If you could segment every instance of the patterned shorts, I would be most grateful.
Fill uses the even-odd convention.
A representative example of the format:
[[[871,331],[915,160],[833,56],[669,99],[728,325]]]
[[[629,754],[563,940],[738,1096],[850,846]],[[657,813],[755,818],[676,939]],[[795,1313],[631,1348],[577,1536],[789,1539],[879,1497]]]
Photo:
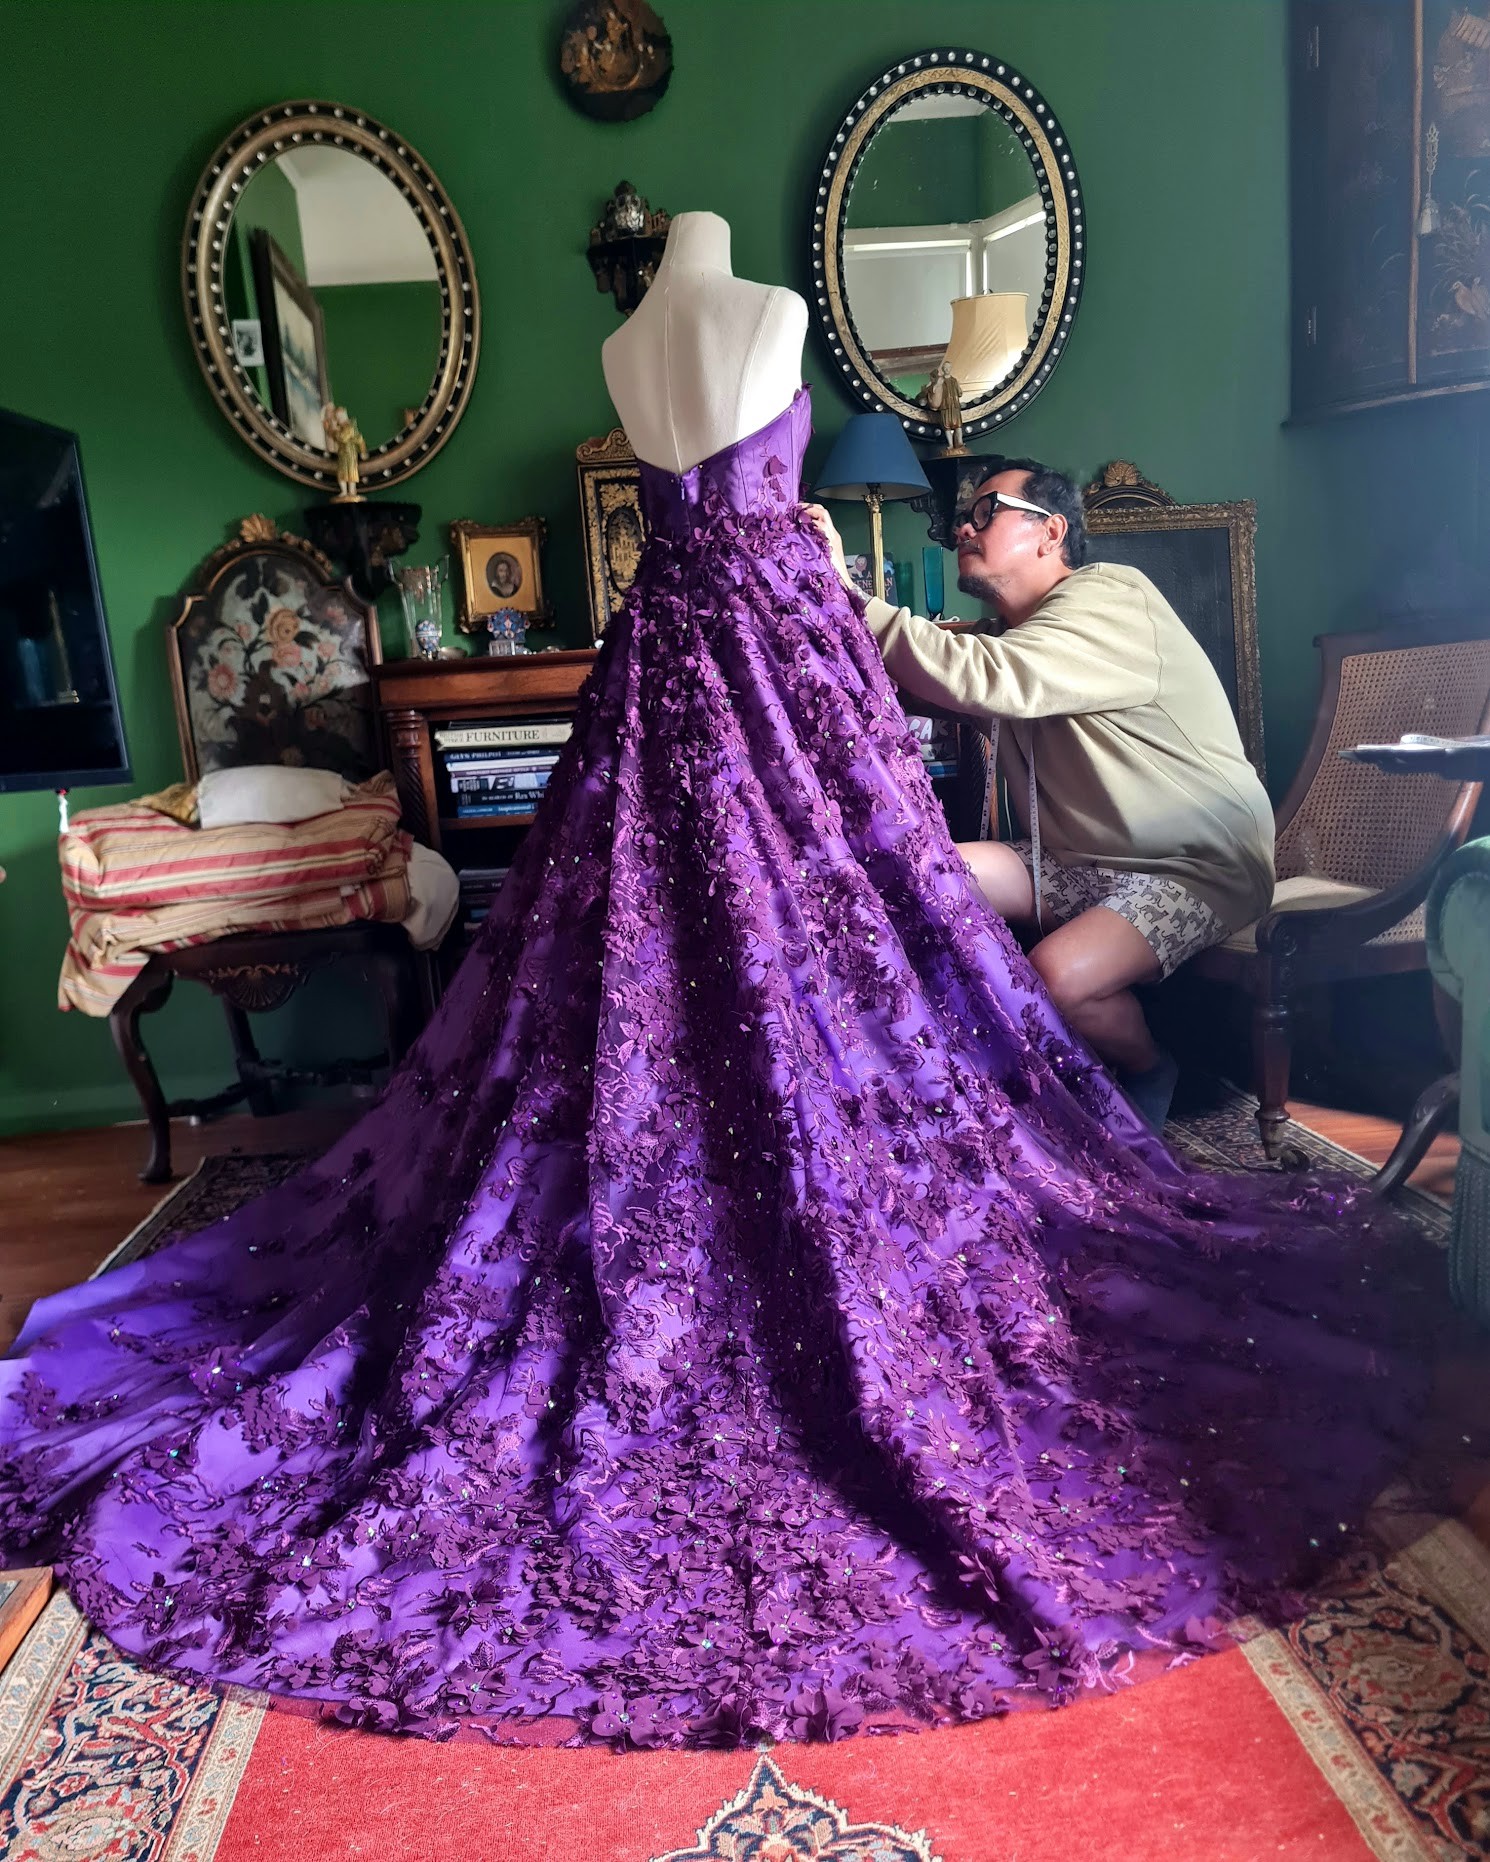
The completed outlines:
[[[1214,910],[1178,882],[1165,877],[1101,867],[1064,865],[1041,853],[1042,919],[1047,927],[1065,923],[1093,906],[1104,906],[1133,924],[1153,949],[1164,977],[1189,957],[1222,941],[1229,934]],[[1008,843],[1033,873],[1032,848],[1028,839]]]

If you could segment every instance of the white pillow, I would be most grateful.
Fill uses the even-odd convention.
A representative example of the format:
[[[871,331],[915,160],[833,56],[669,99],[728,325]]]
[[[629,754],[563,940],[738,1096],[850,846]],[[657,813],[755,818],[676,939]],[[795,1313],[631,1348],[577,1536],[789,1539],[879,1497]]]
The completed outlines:
[[[421,950],[433,949],[440,944],[455,918],[460,899],[459,879],[454,869],[442,856],[416,841],[411,848],[407,874],[413,902],[408,916],[402,921],[414,947]]]
[[[306,768],[271,766],[244,766],[207,772],[199,781],[197,795],[199,823],[204,830],[249,823],[293,823],[337,810],[351,793],[351,785],[335,772]]]

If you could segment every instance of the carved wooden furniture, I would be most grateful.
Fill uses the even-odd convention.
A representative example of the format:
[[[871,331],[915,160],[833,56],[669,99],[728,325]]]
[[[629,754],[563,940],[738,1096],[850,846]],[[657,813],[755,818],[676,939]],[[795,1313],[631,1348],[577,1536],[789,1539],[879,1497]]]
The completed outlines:
[[[1299,418],[1482,388],[1490,382],[1490,290],[1484,258],[1483,156],[1490,145],[1490,21],[1478,0],[1292,0],[1289,23],[1292,211],[1292,410]]]
[[[596,658],[593,648],[516,655],[428,661],[411,659],[386,663],[375,669],[377,700],[405,826],[424,844],[445,855],[458,870],[475,849],[514,845],[513,837],[531,825],[532,815],[513,816],[497,821],[456,819],[451,792],[443,781],[433,734],[441,725],[568,715],[574,711],[578,693]]]
[[[1423,906],[1431,884],[1449,853],[1464,840],[1481,789],[1478,781],[1443,782],[1432,776],[1391,776],[1338,753],[1359,743],[1391,743],[1410,730],[1452,737],[1484,731],[1490,723],[1490,638],[1468,624],[1438,632],[1414,626],[1319,637],[1324,681],[1310,745],[1277,814],[1277,882],[1271,911],[1187,964],[1188,972],[1245,991],[1250,1000],[1259,1130],[1268,1156],[1278,1156],[1287,1109],[1293,1004],[1305,988],[1362,977],[1427,968]]]
[[[618,614],[636,576],[648,530],[641,500],[640,468],[623,428],[613,428],[607,435],[587,440],[575,449],[592,635],[597,641],[610,621]]]
[[[152,1138],[143,1182],[169,1181],[171,1117],[211,1117],[245,1101],[257,1116],[273,1109],[277,1085],[364,1082],[405,1053],[421,1022],[421,963],[398,925],[367,923],[305,931],[240,934],[153,955],[108,1017],[115,1046],[141,1099]],[[183,763],[188,782],[213,769],[275,763],[333,769],[355,782],[382,768],[372,678],[381,656],[375,613],[310,545],[256,516],[243,521],[238,539],[210,556],[166,635]],[[289,1066],[260,1057],[247,1015],[281,1005],[314,971],[332,963],[348,967],[377,987],[386,1016],[386,1053],[314,1067]],[[177,979],[204,984],[223,1004],[236,1061],[237,1083],[204,1099],[167,1100],[140,1034],[141,1016],[164,1006]]]

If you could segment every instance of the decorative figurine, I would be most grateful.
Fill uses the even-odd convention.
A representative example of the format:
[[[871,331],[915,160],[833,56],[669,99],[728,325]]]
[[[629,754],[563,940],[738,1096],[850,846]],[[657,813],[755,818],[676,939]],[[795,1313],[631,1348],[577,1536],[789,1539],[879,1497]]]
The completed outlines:
[[[569,10],[563,24],[558,63],[573,103],[588,116],[607,121],[630,121],[651,110],[667,89],[672,69],[672,44],[664,23],[646,0],[581,0]]]
[[[328,403],[322,410],[321,419],[329,450],[335,453],[338,494],[331,502],[344,504],[363,502],[362,495],[357,488],[360,480],[359,460],[367,458],[367,445],[356,423],[343,407]]]
[[[963,456],[968,451],[964,443],[962,405],[960,385],[943,358],[937,365],[927,385],[917,398],[937,415],[945,437],[942,456]]]
[[[526,652],[526,638],[527,616],[517,609],[503,608],[488,614],[485,624],[490,637],[487,651],[489,656],[513,656]]]
[[[627,181],[620,182],[605,205],[598,223],[590,230],[588,256],[598,290],[612,293],[620,313],[629,315],[652,282],[666,244],[671,217],[665,212],[652,209]]]

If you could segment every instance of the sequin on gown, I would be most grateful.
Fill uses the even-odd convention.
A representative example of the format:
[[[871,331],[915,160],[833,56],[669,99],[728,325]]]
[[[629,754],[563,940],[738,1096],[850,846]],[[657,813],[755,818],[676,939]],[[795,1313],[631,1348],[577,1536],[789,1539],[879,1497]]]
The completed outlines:
[[[797,500],[810,414],[805,390],[774,422],[681,476],[643,469],[650,542],[624,611],[608,630],[549,793],[489,921],[432,1023],[377,1105],[322,1160],[206,1231],[38,1304],[0,1379],[0,1534],[11,1563],[54,1558],[76,1602],[122,1649],[165,1669],[323,1702],[344,1721],[378,1728],[686,1746],[962,1720],[1111,1683],[1137,1651],[1204,1646],[1230,1611],[1267,1603],[1358,1514],[1399,1457],[1423,1380],[1399,1344],[1367,1207],[1327,1184],[1196,1175],[1149,1135],[1060,1020],[1007,928],[981,901],[955,848],[873,641]]]

